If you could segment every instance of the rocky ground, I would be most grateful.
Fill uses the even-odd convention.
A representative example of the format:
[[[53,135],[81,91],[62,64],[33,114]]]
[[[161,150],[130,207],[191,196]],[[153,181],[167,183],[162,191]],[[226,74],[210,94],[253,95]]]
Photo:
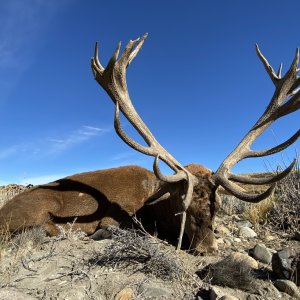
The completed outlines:
[[[111,229],[113,238],[96,241],[90,239],[79,232],[63,232],[59,237],[51,238],[45,236],[42,230],[37,228],[19,235],[12,240],[4,239],[0,242],[0,299],[107,299],[118,300],[141,299],[245,299],[300,299],[299,289],[292,280],[299,283],[300,275],[295,273],[291,275],[297,264],[299,272],[300,251],[299,232],[295,231],[288,233],[276,230],[268,225],[254,225],[244,219],[244,214],[238,214],[233,210],[229,216],[223,209],[218,216],[216,222],[216,234],[219,245],[219,252],[205,256],[195,256],[185,251],[177,251],[171,246],[150,236],[142,230],[125,230]]]

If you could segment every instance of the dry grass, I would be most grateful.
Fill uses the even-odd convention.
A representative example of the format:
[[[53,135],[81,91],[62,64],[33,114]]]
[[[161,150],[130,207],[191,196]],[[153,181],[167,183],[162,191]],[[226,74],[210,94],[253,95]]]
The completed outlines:
[[[12,234],[9,232],[3,233],[0,237],[0,259],[4,253],[9,252],[14,252],[18,256],[25,252],[29,249],[37,248],[44,240],[46,236],[45,230],[41,226],[35,227],[29,229],[25,229],[21,232],[16,234]]]
[[[43,226],[35,226],[37,227],[26,228],[21,231],[17,233],[12,233],[8,231],[0,233],[0,259],[8,252],[13,253],[15,257],[20,257],[27,252],[39,247],[44,241],[46,237],[46,232]],[[56,241],[65,239],[74,240],[78,240],[83,238],[87,235],[85,233],[79,230],[73,228],[76,220],[72,223],[67,223],[67,226],[59,226],[60,234],[56,237]]]
[[[58,228],[60,232],[58,236],[57,235],[57,240],[67,239],[72,240],[79,240],[85,237],[86,237],[86,233],[77,228],[76,229],[74,225],[76,222],[77,218],[75,218],[72,223],[67,222],[66,226],[55,225],[58,227]]]
[[[272,226],[273,229],[282,230],[288,233],[294,232],[300,229],[300,169],[299,162],[294,172],[280,182],[277,187],[275,193],[276,199],[273,208],[268,212],[267,216],[267,220],[268,224]]]
[[[37,228],[25,230],[20,233],[14,235],[14,234],[10,233],[7,225],[7,230],[2,231],[0,234],[0,259],[6,251],[14,250],[22,251],[20,250],[26,248],[25,244],[32,240],[30,243],[33,245],[35,245],[39,239],[40,241],[41,234],[46,235],[41,228]],[[5,186],[0,186],[0,208],[8,201],[17,195],[29,189],[32,186],[26,186],[14,184],[10,184]]]
[[[256,225],[261,224],[266,222],[268,213],[274,206],[275,200],[274,196],[271,196],[256,204],[252,204],[248,207],[250,208],[242,214],[243,218],[249,221],[253,224]]]
[[[247,203],[225,193],[222,194],[222,211],[229,215],[236,214],[240,215],[245,219],[249,220],[253,224],[257,226],[260,224],[269,224],[273,229],[282,230],[286,232],[292,232],[299,229],[300,225],[300,169],[299,162],[294,171],[288,176],[277,184],[274,195],[273,195],[262,201],[256,204]],[[267,189],[267,186],[258,186],[255,191],[254,186],[243,185],[242,187],[248,191],[257,194],[262,192]],[[249,174],[253,177],[259,177],[265,175],[265,173],[259,173],[255,174]],[[282,168],[278,167],[279,171]]]

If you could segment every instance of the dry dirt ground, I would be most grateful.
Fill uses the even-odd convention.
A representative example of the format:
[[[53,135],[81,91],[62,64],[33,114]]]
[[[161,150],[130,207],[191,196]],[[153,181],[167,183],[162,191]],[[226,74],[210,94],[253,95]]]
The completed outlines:
[[[61,233],[59,237],[46,237],[41,229],[37,228],[24,233],[10,240],[3,239],[0,243],[0,299],[112,299],[120,300],[141,299],[243,299],[251,300],[266,299],[295,299],[285,293],[277,291],[272,282],[275,278],[270,265],[259,262],[253,269],[242,267],[248,263],[225,265],[218,279],[219,285],[215,283],[211,270],[213,265],[232,253],[240,253],[250,256],[253,248],[257,243],[262,243],[272,250],[277,251],[287,246],[293,247],[300,253],[300,242],[292,239],[290,235],[280,233],[264,226],[254,227],[257,237],[248,238],[239,236],[237,224],[242,217],[235,214],[229,216],[222,211],[216,221],[217,235],[219,243],[219,252],[205,256],[195,256],[185,251],[177,251],[170,245],[151,237],[141,230],[118,230],[112,229],[113,238],[96,241],[90,239],[79,232],[70,231]]]

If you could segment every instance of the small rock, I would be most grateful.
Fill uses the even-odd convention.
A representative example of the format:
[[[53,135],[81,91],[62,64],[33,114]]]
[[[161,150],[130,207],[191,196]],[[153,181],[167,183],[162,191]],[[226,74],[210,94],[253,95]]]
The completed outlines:
[[[169,290],[165,288],[158,287],[154,285],[147,283],[148,284],[143,284],[141,287],[141,293],[142,293],[144,298],[148,298],[152,297],[155,299],[159,298],[160,297],[170,297],[172,294],[173,293]]]
[[[259,287],[256,291],[255,294],[250,295],[245,299],[250,300],[273,300],[280,299],[284,300],[281,292],[273,285],[271,281],[261,281],[259,285]],[[253,288],[255,286],[254,284]]]
[[[289,280],[279,279],[274,282],[275,287],[279,290],[279,291],[287,293],[289,295],[298,299],[300,299],[300,294],[299,290],[294,282],[293,282]]]
[[[68,288],[59,293],[58,298],[59,299],[77,300],[78,299],[87,299],[87,296],[86,289],[82,287],[72,287],[72,289],[70,289]]]
[[[133,290],[130,288],[125,288],[123,289],[119,292],[118,293],[115,297],[114,299],[117,300],[131,300],[133,297]]]
[[[248,228],[252,228],[253,225],[248,220],[244,220],[242,221],[238,221],[236,224],[237,228],[248,227]]]
[[[264,237],[264,240],[267,241],[272,241],[276,239],[276,236],[274,236],[270,234],[266,234]]]
[[[257,235],[255,231],[248,227],[241,227],[239,230],[239,236],[250,238],[256,237]]]
[[[234,238],[234,242],[240,243],[242,240],[239,238]]]
[[[102,228],[98,229],[95,233],[88,237],[91,239],[98,241],[104,239],[110,239],[112,236],[112,232],[110,231],[106,228]]]
[[[273,270],[279,278],[284,279],[290,280],[294,281],[297,285],[300,285],[300,253],[296,253],[296,251],[292,248],[284,248],[273,255],[272,262],[272,268]]]
[[[254,257],[255,258],[262,262],[266,264],[269,264],[271,262],[272,258],[272,254],[268,248],[263,244],[258,244],[254,247],[253,251],[253,255]]]
[[[228,292],[223,288],[215,286],[212,286],[209,292],[209,299],[212,300],[237,300],[239,299],[231,295],[228,295]]]

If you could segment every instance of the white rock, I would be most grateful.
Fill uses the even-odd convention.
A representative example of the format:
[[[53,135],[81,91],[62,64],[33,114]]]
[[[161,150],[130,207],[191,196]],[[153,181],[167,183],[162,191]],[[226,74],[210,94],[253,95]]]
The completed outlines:
[[[275,287],[282,292],[284,292],[295,298],[300,299],[300,293],[298,288],[294,282],[288,280],[280,279],[279,279],[274,282]]]
[[[248,227],[241,227],[239,230],[239,235],[243,237],[252,238],[257,236],[256,232],[250,228]]]
[[[268,248],[263,244],[258,244],[254,247],[253,251],[253,255],[254,257],[255,258],[262,262],[266,264],[269,264],[271,262],[272,258],[272,254]]]
[[[251,224],[248,220],[244,220],[242,221],[238,221],[236,224],[237,228],[247,227],[251,228],[253,226],[252,223]]]

